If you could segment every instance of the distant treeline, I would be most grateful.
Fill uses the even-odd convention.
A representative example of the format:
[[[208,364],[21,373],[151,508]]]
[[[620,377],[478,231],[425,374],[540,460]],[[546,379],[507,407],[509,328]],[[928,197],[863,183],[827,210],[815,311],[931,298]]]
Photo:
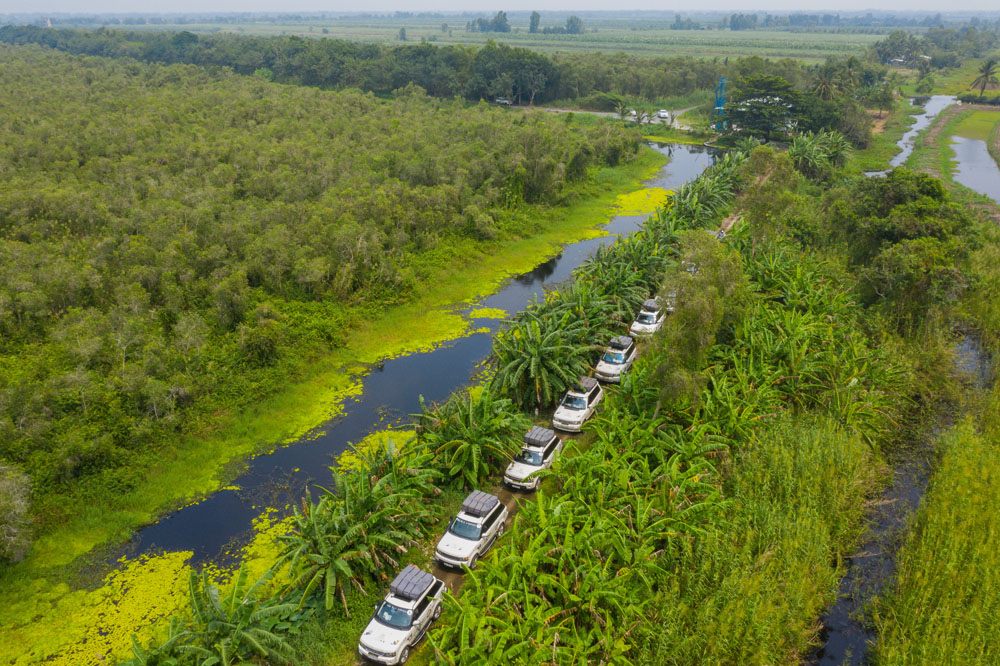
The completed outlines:
[[[778,75],[795,84],[808,82],[808,68],[793,60],[770,61],[755,57],[738,59],[648,58],[602,53],[544,55],[531,50],[490,42],[480,48],[469,46],[435,46],[430,44],[387,46],[330,39],[306,39],[299,37],[254,37],[219,34],[199,36],[189,32],[48,29],[29,26],[0,27],[0,41],[15,44],[40,44],[72,53],[117,57],[129,57],[149,62],[178,63],[228,67],[241,74],[257,74],[276,81],[329,88],[356,88],[386,95],[413,82],[437,97],[475,100],[508,97],[522,103],[542,103],[555,100],[592,98],[595,105],[605,93],[640,99],[655,100],[714,88],[720,76],[728,76],[733,80],[752,75]]]

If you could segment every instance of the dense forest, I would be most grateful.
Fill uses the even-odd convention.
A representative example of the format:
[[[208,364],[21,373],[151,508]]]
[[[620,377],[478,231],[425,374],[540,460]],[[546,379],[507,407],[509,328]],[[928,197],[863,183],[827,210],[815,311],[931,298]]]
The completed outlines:
[[[583,128],[556,118],[429,98],[417,88],[402,89],[391,102],[357,91],[334,92],[292,87],[188,65],[143,65],[133,61],[74,57],[40,47],[0,47],[2,106],[0,119],[0,460],[27,473],[37,495],[98,473],[104,488],[131,488],[142,476],[136,456],[162,441],[164,432],[184,428],[194,414],[251,403],[273,389],[285,372],[308,355],[339,344],[353,318],[406,298],[424,276],[466,258],[475,247],[535,231],[523,206],[558,203],[569,184],[585,179],[590,168],[629,159],[637,150],[638,136],[604,122]],[[50,507],[49,521],[73,507]]]
[[[96,30],[56,30],[25,26],[0,27],[0,41],[15,44],[35,43],[79,54],[130,57],[151,62],[184,63],[231,68],[238,73],[259,75],[283,82],[331,88],[353,87],[383,95],[411,83],[421,86],[431,95],[446,98],[459,97],[475,100],[507,95],[524,103],[593,97],[596,104],[602,92],[652,100],[714,88],[720,76],[733,78],[762,74],[779,75],[795,83],[807,80],[809,70],[794,60],[769,61],[758,58],[724,59],[666,58],[647,59],[621,54],[592,53],[544,55],[528,49],[490,42],[485,47],[418,45],[383,46],[330,39],[248,37],[225,34],[198,36],[188,32]]]

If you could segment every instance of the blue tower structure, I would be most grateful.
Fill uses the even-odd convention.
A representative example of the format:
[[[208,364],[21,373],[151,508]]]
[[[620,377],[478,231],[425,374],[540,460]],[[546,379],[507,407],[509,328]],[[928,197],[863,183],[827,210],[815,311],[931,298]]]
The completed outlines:
[[[715,102],[712,116],[714,125],[717,130],[722,130],[726,126],[725,113],[724,109],[726,101],[726,91],[727,77],[720,77],[719,81],[715,90]]]

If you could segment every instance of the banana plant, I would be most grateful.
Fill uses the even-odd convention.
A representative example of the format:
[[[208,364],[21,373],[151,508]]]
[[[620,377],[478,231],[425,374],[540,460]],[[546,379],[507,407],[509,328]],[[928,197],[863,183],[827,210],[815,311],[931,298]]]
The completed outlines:
[[[586,330],[582,322],[565,313],[561,317],[528,315],[523,320],[512,322],[496,336],[490,363],[496,369],[492,382],[495,388],[511,398],[518,408],[538,410],[554,404],[570,385],[587,372],[593,347],[583,342],[586,336]]]
[[[479,487],[489,475],[511,460],[520,448],[519,435],[532,425],[527,417],[514,409],[511,400],[500,395],[495,385],[486,385],[479,395],[454,396],[443,405],[432,409],[427,407],[421,398],[422,413],[416,416],[422,442],[433,451],[435,458],[443,464],[450,479],[459,481],[463,487]]]
[[[205,665],[234,666],[264,659],[267,663],[296,664],[297,660],[293,650],[282,634],[289,626],[287,620],[296,609],[294,604],[282,602],[265,596],[265,591],[273,576],[273,567],[256,581],[249,581],[247,568],[242,564],[231,584],[231,588],[225,595],[206,571],[190,573],[189,584],[194,643],[184,649],[196,657],[195,663]]]

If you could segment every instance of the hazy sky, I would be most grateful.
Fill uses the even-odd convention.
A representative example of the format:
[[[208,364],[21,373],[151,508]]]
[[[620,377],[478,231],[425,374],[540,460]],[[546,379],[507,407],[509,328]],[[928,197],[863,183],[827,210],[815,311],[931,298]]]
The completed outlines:
[[[0,0],[0,13],[41,12],[108,13],[147,12],[210,12],[243,11],[279,12],[300,11],[448,11],[461,10],[491,12],[498,10],[578,10],[671,9],[669,4],[659,6],[646,0],[422,0],[416,2],[403,0],[368,0],[364,2],[337,0],[150,0],[144,2],[137,0]],[[870,9],[897,11],[911,10],[928,11],[997,10],[1000,6],[997,0],[956,0],[946,3],[939,0],[838,0],[763,0],[759,2],[731,0],[707,0],[697,4],[697,10],[847,11]],[[691,9],[691,3],[681,3],[681,9]]]

